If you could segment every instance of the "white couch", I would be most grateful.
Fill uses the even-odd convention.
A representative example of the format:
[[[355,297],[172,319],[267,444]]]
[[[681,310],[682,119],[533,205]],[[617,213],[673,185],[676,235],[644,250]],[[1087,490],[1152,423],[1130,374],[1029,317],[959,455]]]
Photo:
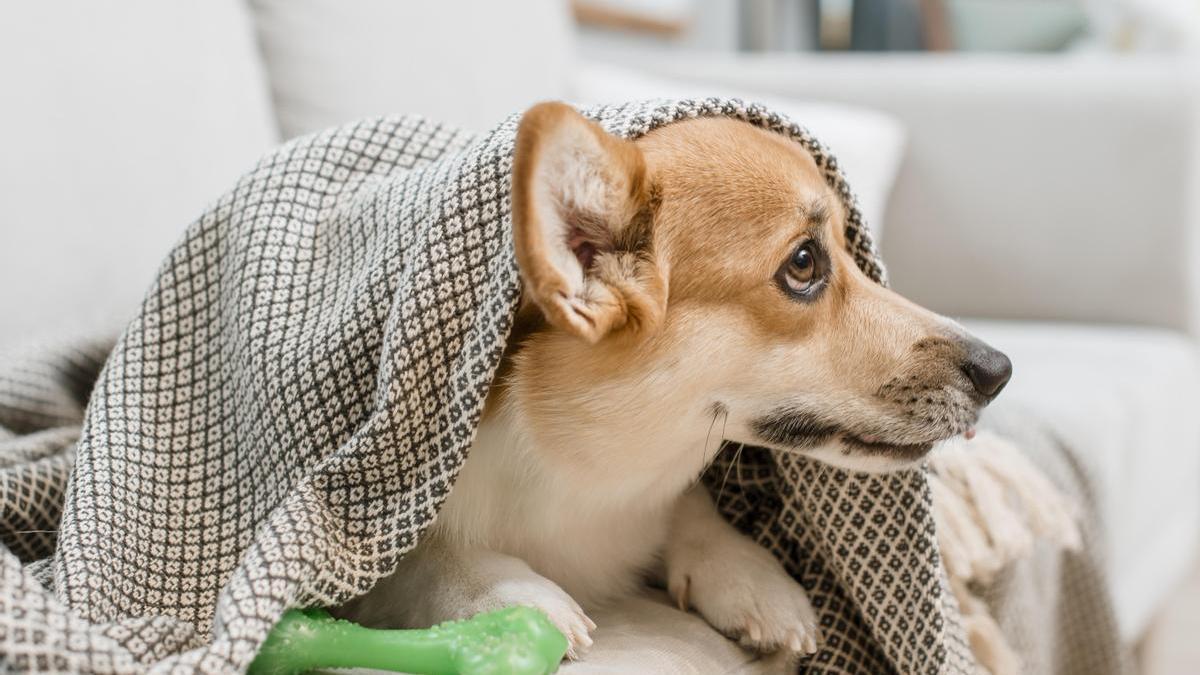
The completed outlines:
[[[841,102],[884,111],[890,115],[809,105],[796,107],[837,152],[844,145],[851,182],[868,185],[867,210],[885,223],[882,247],[897,289],[942,312],[961,317],[1013,358],[1016,375],[998,405],[1033,406],[1063,441],[1086,452],[1099,473],[1111,554],[1112,584],[1124,636],[1133,641],[1190,564],[1200,526],[1200,363],[1195,343],[1200,331],[1200,216],[1196,209],[1200,104],[1189,64],[1167,60],[1070,59],[1055,57],[857,57],[636,55],[637,76],[574,56],[567,8],[558,0],[500,3],[477,0],[417,4],[382,0],[224,0],[179,4],[140,0],[97,6],[84,0],[46,0],[0,6],[0,344],[81,320],[111,324],[128,317],[160,259],[190,220],[266,148],[289,135],[367,114],[417,111],[479,128],[537,99],[644,91],[647,72],[688,90],[758,92],[796,106],[795,100]],[[890,201],[885,199],[899,145],[902,126],[908,143]]]

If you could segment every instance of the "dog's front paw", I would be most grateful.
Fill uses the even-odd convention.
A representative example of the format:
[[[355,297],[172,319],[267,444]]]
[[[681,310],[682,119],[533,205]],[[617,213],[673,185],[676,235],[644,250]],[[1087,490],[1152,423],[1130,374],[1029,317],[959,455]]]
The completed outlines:
[[[777,560],[767,551],[748,540],[721,539],[719,543],[680,547],[673,551],[668,563],[668,591],[683,611],[693,607],[715,628],[747,648],[762,652],[785,651],[797,656],[815,653],[821,638],[817,620],[804,588],[790,577]]]
[[[530,606],[543,612],[568,641],[567,657],[573,660],[581,658],[592,644],[589,632],[597,627],[574,599],[553,582],[530,571],[528,575],[500,580],[480,595],[478,599],[478,611],[485,611],[514,606]]]

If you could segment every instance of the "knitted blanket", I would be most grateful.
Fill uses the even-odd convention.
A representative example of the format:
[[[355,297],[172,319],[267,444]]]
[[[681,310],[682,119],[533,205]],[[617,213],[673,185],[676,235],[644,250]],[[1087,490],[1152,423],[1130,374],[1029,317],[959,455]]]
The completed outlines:
[[[244,670],[281,613],[288,607],[337,604],[366,591],[416,545],[453,484],[468,448],[519,300],[520,286],[512,249],[508,194],[516,115],[479,137],[414,116],[370,119],[289,142],[267,156],[191,226],[163,264],[136,317],[121,334],[92,386],[109,345],[92,343],[0,365],[0,560],[0,663],[15,670],[108,672]],[[709,474],[722,484],[724,512],[775,553],[810,591],[826,640],[820,652],[803,665],[810,672],[969,673],[975,667],[936,546],[929,484],[920,469],[882,476],[849,474],[796,456],[747,448],[733,471],[720,462]],[[836,161],[800,126],[759,106],[716,99],[628,104],[584,111],[614,134],[633,138],[685,117],[722,115],[740,119],[791,138],[811,153],[848,210],[847,243],[863,271],[883,284],[885,274]]]

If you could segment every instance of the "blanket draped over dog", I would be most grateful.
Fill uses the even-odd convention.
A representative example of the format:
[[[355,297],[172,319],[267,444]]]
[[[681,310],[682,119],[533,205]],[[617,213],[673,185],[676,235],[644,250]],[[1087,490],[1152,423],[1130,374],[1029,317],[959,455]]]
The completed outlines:
[[[508,187],[517,117],[478,137],[413,116],[366,120],[289,142],[265,158],[191,227],[163,264],[138,313],[115,344],[78,344],[53,356],[0,365],[0,496],[3,575],[0,579],[0,661],[6,668],[48,671],[243,670],[286,607],[337,604],[366,591],[411,549],[435,516],[465,458],[518,303],[521,288],[512,250]],[[708,473],[726,515],[780,557],[809,591],[821,620],[825,644],[804,666],[810,672],[969,673],[975,666],[936,546],[929,483],[919,469],[885,476],[850,475],[792,455],[748,449],[730,472],[727,458]],[[757,105],[715,100],[627,104],[584,111],[614,134],[633,138],[671,122],[697,116],[731,116],[784,135],[811,152],[833,190],[847,203],[847,245],[866,274],[883,283],[883,268],[836,162],[803,128]]]

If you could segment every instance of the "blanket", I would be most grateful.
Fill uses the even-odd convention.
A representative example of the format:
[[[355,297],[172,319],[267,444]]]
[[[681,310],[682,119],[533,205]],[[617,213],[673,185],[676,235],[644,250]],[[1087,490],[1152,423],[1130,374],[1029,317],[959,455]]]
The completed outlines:
[[[0,561],[0,664],[15,670],[115,673],[244,671],[280,614],[289,607],[338,604],[367,591],[415,546],[435,516],[465,458],[521,295],[509,221],[509,181],[517,115],[479,136],[412,116],[369,119],[290,141],[264,158],[190,227],[162,265],[137,314],[112,346],[87,340],[0,363]],[[732,462],[726,452],[707,475],[725,514],[778,556],[811,593],[826,642],[802,667],[808,672],[970,673],[975,669],[957,602],[939,557],[929,483],[922,469],[875,477],[835,470],[797,456],[745,447]],[[699,116],[730,116],[783,135],[809,151],[848,212],[847,244],[864,273],[884,284],[884,269],[836,160],[801,126],[763,107],[730,99],[634,102],[583,111],[611,132],[631,139],[678,120]]]

